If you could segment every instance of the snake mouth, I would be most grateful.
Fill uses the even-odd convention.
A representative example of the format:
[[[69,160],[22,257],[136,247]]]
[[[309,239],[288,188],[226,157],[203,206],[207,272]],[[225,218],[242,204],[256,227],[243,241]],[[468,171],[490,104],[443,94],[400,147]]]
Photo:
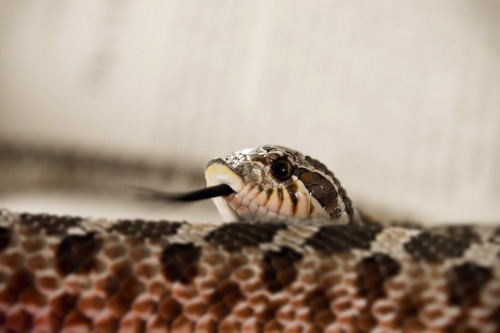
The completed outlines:
[[[234,170],[224,159],[218,158],[211,161],[206,168],[205,175],[208,188],[216,186],[221,186],[223,185],[229,187],[233,192],[228,195],[216,197],[213,198],[213,200],[219,211],[219,212],[225,221],[232,221],[237,220],[239,216],[235,209],[228,204],[246,185],[241,175]]]
[[[211,161],[208,165],[206,169],[205,174],[206,179],[208,188],[215,186],[225,185],[231,188],[235,192],[240,192],[245,185],[245,183],[241,176],[232,168],[229,165],[225,160],[218,158]]]

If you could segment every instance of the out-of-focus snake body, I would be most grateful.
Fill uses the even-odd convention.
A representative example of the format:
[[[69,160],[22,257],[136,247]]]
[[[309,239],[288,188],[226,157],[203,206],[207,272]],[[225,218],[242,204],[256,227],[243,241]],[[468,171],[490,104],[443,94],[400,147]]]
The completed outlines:
[[[268,190],[267,199],[253,203],[240,190],[248,184],[244,172],[254,170],[246,165],[241,171],[227,159],[210,163],[206,173],[209,183],[220,183],[221,179],[232,184],[234,193],[224,197],[228,208],[235,196],[241,196],[235,207],[245,219],[221,224],[191,224],[186,222],[127,220],[102,220],[49,215],[19,214],[3,210],[0,216],[0,326],[2,332],[342,332],[500,332],[500,228],[463,226],[431,228],[382,225],[353,210],[345,192],[329,171],[321,171],[319,178],[303,174],[312,170],[297,170],[297,165],[290,161],[293,172],[275,166],[275,159],[287,158],[283,147],[266,146],[260,166],[261,174],[252,178],[262,182],[269,170],[279,175],[279,181],[292,189],[316,188],[315,204],[299,203],[307,198],[298,194],[291,208],[278,207],[278,212],[318,212],[317,202],[324,206],[323,198],[328,197],[336,200],[317,217],[296,219],[278,214],[255,215],[264,208],[254,206],[260,202],[271,212],[274,202],[267,205],[274,192],[260,182],[252,187]],[[210,165],[234,171],[244,182],[238,186],[238,178],[209,176]],[[266,160],[266,154],[273,152],[279,155]],[[290,199],[299,192],[287,191]]]

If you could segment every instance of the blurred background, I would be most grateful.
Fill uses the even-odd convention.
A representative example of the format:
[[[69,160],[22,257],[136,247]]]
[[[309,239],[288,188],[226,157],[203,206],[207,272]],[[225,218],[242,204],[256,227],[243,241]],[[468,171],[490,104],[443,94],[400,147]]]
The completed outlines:
[[[430,222],[500,222],[500,2],[493,0],[349,1],[345,0],[305,1],[140,1],[117,0],[69,1],[0,1],[0,205],[9,209],[113,217],[152,217],[208,221],[219,219],[210,202],[184,207],[145,207],[116,193],[128,192],[102,190],[140,184],[167,190],[190,190],[204,185],[203,173],[207,160],[244,148],[269,143],[290,146],[323,161],[339,178],[357,205],[377,214]]]

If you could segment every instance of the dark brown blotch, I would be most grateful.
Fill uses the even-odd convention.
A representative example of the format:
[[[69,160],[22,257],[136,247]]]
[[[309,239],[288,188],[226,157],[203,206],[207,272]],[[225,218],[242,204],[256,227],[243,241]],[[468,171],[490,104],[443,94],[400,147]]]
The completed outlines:
[[[237,223],[229,223],[225,224],[211,232],[205,239],[212,244],[217,245],[224,246],[227,250],[232,252],[241,250],[244,246],[258,246],[259,244],[272,242],[275,235],[279,230],[286,228],[286,225],[282,223],[249,223],[239,222]]]
[[[303,255],[288,247],[282,247],[279,252],[271,251],[265,252],[263,260],[263,267],[261,275],[261,279],[265,282],[269,291],[274,293],[282,290],[293,282],[296,278],[298,273],[294,264],[302,259]]]
[[[24,227],[28,228],[33,234],[39,234],[44,231],[48,235],[61,235],[66,234],[68,229],[76,227],[79,227],[80,223],[82,219],[79,217],[64,216],[60,216],[45,214],[29,214],[25,213],[20,215],[20,224]]]
[[[323,226],[312,236],[304,244],[310,246],[316,250],[329,254],[336,254],[346,252],[354,248],[367,250],[370,249],[370,243],[374,240],[376,236],[383,228],[379,226],[375,225],[358,226],[353,224],[347,225],[333,225]]]
[[[490,242],[496,244],[500,244],[500,228],[495,228],[488,240]]]
[[[310,171],[306,169],[297,169],[298,175],[298,177],[304,184],[307,187],[314,184],[319,184],[320,182],[320,178],[318,173]]]
[[[134,300],[135,299],[139,296],[145,291],[145,287],[143,283],[136,278],[135,277],[131,277],[123,281],[123,282],[120,287],[120,293],[126,298],[130,300]]]
[[[93,270],[98,270],[98,262],[95,257],[100,250],[103,242],[93,232],[86,235],[78,235],[66,236],[59,245],[56,253],[55,264],[55,268],[59,275],[66,276],[72,273],[87,273]]]
[[[425,260],[434,263],[438,263],[448,258],[456,258],[461,257],[473,241],[473,238],[464,238],[451,234],[446,235],[442,234],[432,233],[427,231],[411,238],[409,242],[404,245],[405,250],[416,260]]]
[[[461,226],[449,226],[445,228],[446,233],[450,236],[456,238],[466,239],[470,241],[471,243],[474,242],[480,242],[481,240],[480,236],[476,232],[472,226],[468,225],[465,225]]]
[[[216,286],[213,293],[207,297],[206,301],[207,303],[207,310],[210,314],[215,320],[220,321],[230,313],[232,308],[233,310],[240,302],[245,299],[245,295],[241,292],[239,284],[233,281],[226,281]]]
[[[332,302],[331,295],[328,294],[328,290],[330,286],[325,285],[305,292],[303,303],[302,302],[303,306],[310,308],[312,310],[307,314],[300,319],[310,321],[318,314],[323,313],[323,317],[326,313],[329,313],[331,317],[331,320],[335,320],[335,315],[331,306]]]
[[[400,270],[400,266],[396,260],[385,254],[379,253],[375,253],[374,255],[363,259],[357,266],[358,278],[358,294],[369,301],[385,296],[385,285],[387,280],[397,274]]]
[[[200,258],[201,252],[200,248],[192,244],[171,244],[164,249],[161,257],[162,271],[165,278],[172,282],[179,281],[183,283],[190,283],[197,274],[197,265]]]
[[[469,262],[454,267],[447,273],[449,298],[449,302],[452,304],[462,306],[474,306],[478,304],[480,294],[482,289],[485,285],[492,277],[492,273],[491,269]]]
[[[315,199],[324,207],[327,214],[332,214],[338,206],[337,197],[338,199],[338,194],[336,190],[334,185],[327,179],[318,173],[309,171],[302,171],[298,176],[308,190]]]
[[[23,292],[33,287],[34,283],[34,277],[32,273],[28,269],[24,268],[20,268],[14,272],[9,278],[7,283],[7,287],[8,291],[13,293],[17,297]]]
[[[133,237],[142,240],[150,239],[154,241],[160,240],[163,237],[176,234],[177,230],[181,227],[183,223],[178,222],[158,221],[151,222],[137,219],[135,220],[124,220],[120,221],[107,230],[110,232],[116,232],[123,235]]]
[[[10,229],[2,227],[0,227],[0,252],[1,252],[7,248],[10,243],[11,239],[11,234]]]

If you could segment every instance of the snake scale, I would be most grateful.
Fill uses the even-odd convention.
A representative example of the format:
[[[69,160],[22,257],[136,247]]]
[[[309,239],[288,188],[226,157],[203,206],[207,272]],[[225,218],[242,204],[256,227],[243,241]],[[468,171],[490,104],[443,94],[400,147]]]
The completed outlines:
[[[206,171],[208,188],[184,196],[146,190],[143,194],[157,200],[192,200],[212,196],[226,223],[220,224],[193,224],[186,222],[129,220],[109,220],[41,214],[15,213],[2,209],[0,216],[0,332],[500,332],[500,227],[457,226],[427,227],[379,223],[356,210],[340,183],[326,167],[316,160],[285,147],[268,145],[242,151],[210,162]]]

